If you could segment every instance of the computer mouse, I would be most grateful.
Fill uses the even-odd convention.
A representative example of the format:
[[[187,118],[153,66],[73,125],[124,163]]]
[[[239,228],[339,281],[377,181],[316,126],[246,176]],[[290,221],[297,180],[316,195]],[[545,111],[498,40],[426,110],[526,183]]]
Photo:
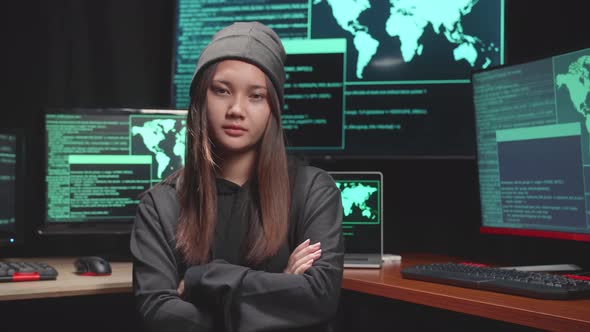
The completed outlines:
[[[75,269],[75,273],[80,275],[91,276],[110,275],[112,272],[111,267],[108,261],[101,257],[95,256],[85,256],[77,259],[74,263]]]

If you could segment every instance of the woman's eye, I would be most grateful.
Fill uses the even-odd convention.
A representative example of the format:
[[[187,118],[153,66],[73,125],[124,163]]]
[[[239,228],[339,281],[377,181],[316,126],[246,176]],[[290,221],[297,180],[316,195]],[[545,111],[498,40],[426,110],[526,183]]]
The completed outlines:
[[[226,94],[228,93],[227,89],[219,87],[213,87],[212,90],[215,94]]]
[[[252,99],[258,101],[258,100],[262,100],[266,97],[262,94],[252,94],[251,97]]]

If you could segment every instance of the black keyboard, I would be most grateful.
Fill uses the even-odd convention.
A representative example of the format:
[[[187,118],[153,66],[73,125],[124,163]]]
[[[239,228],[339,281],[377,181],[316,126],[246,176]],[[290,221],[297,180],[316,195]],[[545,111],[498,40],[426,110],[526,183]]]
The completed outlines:
[[[35,262],[0,262],[0,282],[30,281],[47,280],[55,280],[58,274],[57,270],[53,267],[45,263]]]
[[[575,279],[556,274],[541,272],[519,271],[512,269],[505,269],[468,264],[456,263],[433,263],[435,264],[418,265],[402,269],[401,273],[404,278],[447,284],[463,287],[513,294],[543,299],[566,300],[580,298],[590,298],[590,281]]]

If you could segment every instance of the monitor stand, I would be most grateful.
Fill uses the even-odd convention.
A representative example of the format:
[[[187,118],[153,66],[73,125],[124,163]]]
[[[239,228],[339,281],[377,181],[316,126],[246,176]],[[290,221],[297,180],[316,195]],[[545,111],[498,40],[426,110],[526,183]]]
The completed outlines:
[[[382,257],[382,261],[385,262],[390,262],[401,261],[402,257],[400,255],[392,254],[383,254]]]

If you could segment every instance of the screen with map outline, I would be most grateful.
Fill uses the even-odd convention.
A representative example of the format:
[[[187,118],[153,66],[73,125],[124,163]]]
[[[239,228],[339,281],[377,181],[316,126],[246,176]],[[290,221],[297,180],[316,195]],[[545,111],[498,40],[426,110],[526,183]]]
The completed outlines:
[[[127,109],[58,109],[45,110],[46,188],[46,218],[49,223],[56,222],[64,223],[77,222],[128,222],[134,219],[141,194],[155,184],[165,178],[184,165],[186,124],[186,111],[177,110]]]
[[[383,173],[375,171],[333,171],[329,172],[341,194],[343,213],[342,225],[345,250],[348,253],[368,253],[373,254],[382,252],[383,228]]]
[[[497,67],[473,73],[473,84],[478,150],[478,168],[480,192],[482,207],[482,232],[590,241],[590,48],[567,53],[523,63]]]
[[[259,21],[274,29],[285,43],[298,40],[301,48],[287,48],[287,76],[283,122],[287,137],[315,137],[311,144],[291,139],[287,148],[312,155],[401,157],[406,156],[443,156],[474,157],[475,150],[470,72],[504,63],[504,0],[455,0],[449,1],[427,0],[228,0],[177,0],[175,27],[175,46],[173,55],[172,98],[173,108],[187,109],[189,95],[188,90],[199,54],[215,32],[235,21]],[[334,39],[345,42],[340,79],[326,82],[317,58],[309,51],[303,56],[297,50],[314,49],[305,45],[305,41],[316,41],[329,47]],[[306,68],[307,76],[292,75],[294,68]],[[335,51],[329,64],[340,64],[341,56]],[[320,93],[296,89],[303,86],[315,89]],[[343,116],[342,120],[333,117],[339,107]],[[332,91],[325,91],[326,86],[335,87]],[[334,128],[341,125],[342,135]]]

